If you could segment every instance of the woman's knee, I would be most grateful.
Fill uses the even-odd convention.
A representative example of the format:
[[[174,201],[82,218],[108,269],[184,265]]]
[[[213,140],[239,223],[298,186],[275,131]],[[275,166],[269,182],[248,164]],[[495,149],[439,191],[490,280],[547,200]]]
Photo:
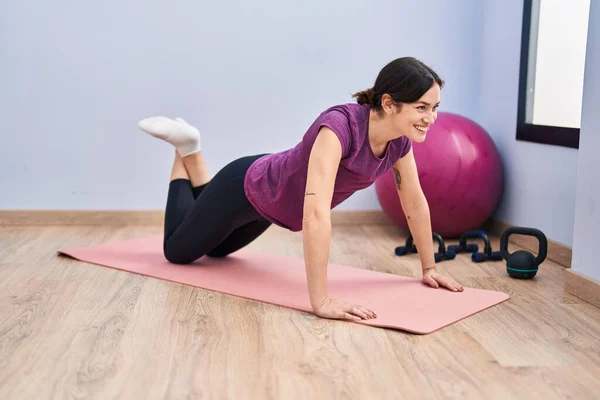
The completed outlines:
[[[164,256],[170,263],[183,265],[192,263],[199,257],[195,255],[191,255],[187,252],[167,242],[164,246],[163,250]]]
[[[212,251],[211,251],[206,254],[208,257],[215,258],[223,258],[229,255],[233,251],[216,249]]]

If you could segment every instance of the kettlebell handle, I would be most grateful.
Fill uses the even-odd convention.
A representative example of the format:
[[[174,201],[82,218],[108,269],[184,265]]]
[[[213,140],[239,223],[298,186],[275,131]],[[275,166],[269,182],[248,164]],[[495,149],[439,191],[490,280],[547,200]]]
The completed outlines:
[[[503,233],[500,239],[500,251],[503,258],[506,260],[512,255],[508,252],[508,242],[510,235],[515,234],[520,234],[524,235],[533,236],[537,238],[539,243],[538,255],[535,259],[537,265],[539,265],[546,259],[547,253],[547,239],[544,233],[539,230],[534,228],[520,227],[508,227]]]

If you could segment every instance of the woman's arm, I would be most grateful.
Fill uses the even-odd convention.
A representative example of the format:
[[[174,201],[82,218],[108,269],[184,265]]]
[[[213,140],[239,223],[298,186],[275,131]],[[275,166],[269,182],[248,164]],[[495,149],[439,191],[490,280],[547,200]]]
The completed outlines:
[[[308,167],[308,171],[303,210],[303,235],[305,263],[309,294],[311,305],[316,314],[322,317],[329,318],[353,320],[367,319],[376,317],[374,312],[359,305],[329,298],[327,288],[327,270],[331,237],[331,206],[337,173],[342,155],[342,149],[340,140],[330,128],[322,127],[311,151]]]
[[[303,231],[304,253],[310,300],[312,307],[316,310],[323,300],[327,298],[327,269],[331,236],[331,204],[333,195],[335,180],[342,154],[342,147],[339,139],[333,131],[326,127],[322,127],[314,144],[310,154],[303,210]]]
[[[420,185],[416,163],[414,157],[412,148],[405,156],[398,160],[392,168],[397,190],[404,213],[420,258],[423,271],[435,265],[434,251],[429,207],[425,196]]]
[[[393,172],[397,190],[414,242],[417,248],[420,259],[423,272],[423,281],[429,285],[436,288],[442,286],[454,291],[460,292],[464,290],[463,286],[448,277],[441,274],[436,271],[430,215],[428,204],[424,194],[420,185],[417,168],[412,148],[408,153],[394,164],[393,168]]]

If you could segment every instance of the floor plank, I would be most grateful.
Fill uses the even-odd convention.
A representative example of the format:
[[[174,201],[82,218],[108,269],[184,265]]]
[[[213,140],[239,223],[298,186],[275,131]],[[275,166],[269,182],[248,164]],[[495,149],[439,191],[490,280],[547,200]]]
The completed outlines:
[[[512,299],[433,333],[425,336],[325,319],[306,313],[80,262],[56,254],[57,249],[93,245],[160,234],[160,226],[101,227],[96,226],[0,227],[0,399],[99,398],[163,398],[336,399],[457,398],[480,399],[594,399],[600,389],[600,310],[565,292],[563,267],[547,260],[534,280],[522,281],[508,277],[503,262],[472,263],[467,254],[438,264],[439,269],[469,287],[506,291]],[[420,268],[417,254],[395,257],[393,249],[405,241],[393,226],[377,225],[334,226],[330,262],[419,278]],[[254,249],[283,255],[302,256],[302,235],[273,227],[249,246]],[[494,250],[498,248],[497,236],[491,239]]]

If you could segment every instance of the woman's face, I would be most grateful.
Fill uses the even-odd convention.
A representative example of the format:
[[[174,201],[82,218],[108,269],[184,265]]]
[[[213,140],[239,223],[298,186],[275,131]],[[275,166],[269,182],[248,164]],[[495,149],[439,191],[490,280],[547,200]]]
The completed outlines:
[[[400,107],[392,107],[395,111],[391,113],[391,120],[394,131],[401,135],[407,136],[411,140],[416,143],[421,143],[425,140],[428,129],[434,123],[437,118],[437,111],[440,101],[440,87],[436,82],[416,103],[402,103]]]

